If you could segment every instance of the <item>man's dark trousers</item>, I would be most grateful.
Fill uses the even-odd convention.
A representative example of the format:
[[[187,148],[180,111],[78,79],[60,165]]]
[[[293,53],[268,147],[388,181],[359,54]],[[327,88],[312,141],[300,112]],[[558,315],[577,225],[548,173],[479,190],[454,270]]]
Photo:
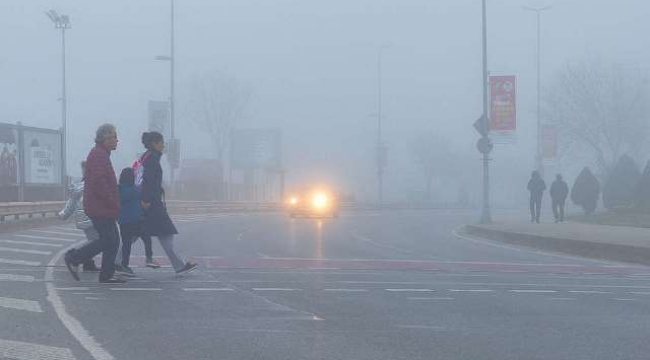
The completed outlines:
[[[99,234],[99,239],[95,241],[86,244],[80,248],[70,252],[71,260],[74,265],[78,265],[102,252],[102,259],[101,270],[99,276],[100,281],[106,280],[112,277],[115,272],[115,260],[119,244],[119,235],[116,220],[112,219],[91,217],[92,224]]]
[[[532,196],[530,199],[530,205],[531,221],[534,221],[539,222],[540,218],[541,206],[541,201],[542,201],[541,197]]]
[[[553,199],[552,202],[552,207],[555,219],[562,222],[564,221],[564,217],[565,203],[566,199]]]

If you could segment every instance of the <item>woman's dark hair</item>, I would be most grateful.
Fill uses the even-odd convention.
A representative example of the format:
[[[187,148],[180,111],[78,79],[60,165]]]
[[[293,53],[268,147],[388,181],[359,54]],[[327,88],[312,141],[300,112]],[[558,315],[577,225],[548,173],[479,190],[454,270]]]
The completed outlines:
[[[135,181],[135,177],[133,171],[133,169],[129,167],[122,169],[119,179],[119,184],[125,186],[129,186],[134,185]]]
[[[162,134],[158,132],[153,131],[151,132],[144,132],[141,139],[142,143],[146,149],[151,150],[152,148],[152,144],[156,142],[160,142],[164,141],[163,136]]]

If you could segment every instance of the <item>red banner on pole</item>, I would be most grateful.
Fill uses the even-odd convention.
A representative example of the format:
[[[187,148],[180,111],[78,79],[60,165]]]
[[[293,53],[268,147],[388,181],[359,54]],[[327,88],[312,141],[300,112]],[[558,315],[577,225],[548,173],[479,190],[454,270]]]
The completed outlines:
[[[489,80],[490,86],[490,121],[489,130],[495,132],[514,132],[516,129],[516,78],[513,74],[506,76],[490,76]]]
[[[558,138],[557,133],[557,128],[552,125],[543,125],[542,128],[542,157],[545,159],[553,159],[557,157]]]

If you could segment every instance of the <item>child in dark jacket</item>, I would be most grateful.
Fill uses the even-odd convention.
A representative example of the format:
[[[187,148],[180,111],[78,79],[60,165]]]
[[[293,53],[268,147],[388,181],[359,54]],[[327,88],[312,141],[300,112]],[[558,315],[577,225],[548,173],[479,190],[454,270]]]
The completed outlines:
[[[146,261],[146,267],[158,268],[161,266],[153,260],[151,237],[143,235],[142,230],[144,215],[144,211],[141,205],[141,195],[139,190],[135,185],[135,180],[132,168],[126,168],[121,171],[119,182],[120,210],[118,221],[120,228],[122,243],[121,249],[116,258],[116,272],[122,275],[133,276],[134,272],[129,266],[129,260],[131,252],[132,243],[141,237],[145,245]]]

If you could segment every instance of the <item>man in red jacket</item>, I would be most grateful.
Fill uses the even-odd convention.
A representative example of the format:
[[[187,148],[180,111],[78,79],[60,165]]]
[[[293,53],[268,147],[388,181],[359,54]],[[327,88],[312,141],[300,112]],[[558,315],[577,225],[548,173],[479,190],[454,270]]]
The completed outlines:
[[[118,142],[116,130],[112,124],[104,124],[97,129],[95,141],[96,145],[90,152],[86,161],[85,185],[83,195],[84,209],[87,216],[91,219],[93,226],[99,234],[99,240],[88,243],[80,248],[68,251],[65,256],[65,264],[75,280],[79,281],[78,265],[102,252],[102,263],[99,278],[99,283],[124,283],[126,280],[114,276],[115,270],[115,260],[119,244],[119,235],[116,221],[119,214],[119,198],[117,181],[110,158],[110,153],[116,149]]]

